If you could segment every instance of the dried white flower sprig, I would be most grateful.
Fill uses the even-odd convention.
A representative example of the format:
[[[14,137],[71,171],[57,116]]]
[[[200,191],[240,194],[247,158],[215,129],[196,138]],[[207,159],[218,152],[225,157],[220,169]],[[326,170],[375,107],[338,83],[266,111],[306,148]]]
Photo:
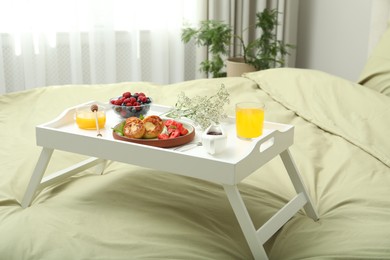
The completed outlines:
[[[209,97],[205,96],[196,96],[192,98],[187,97],[183,91],[178,95],[178,99],[175,105],[175,107],[166,114],[167,117],[176,118],[184,117],[188,118],[192,120],[204,130],[205,129],[212,124],[217,124],[223,119],[227,117],[227,115],[224,109],[224,105],[229,103],[229,94],[224,85],[222,83],[220,88],[216,94]]]

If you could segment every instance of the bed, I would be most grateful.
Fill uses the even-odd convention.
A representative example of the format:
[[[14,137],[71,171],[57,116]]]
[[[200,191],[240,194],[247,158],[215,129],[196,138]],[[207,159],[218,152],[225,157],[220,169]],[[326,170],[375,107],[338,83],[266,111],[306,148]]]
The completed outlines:
[[[295,126],[294,144],[289,148],[319,215],[318,222],[310,218],[301,209],[264,245],[269,259],[390,259],[390,93],[390,68],[383,63],[389,52],[381,47],[370,58],[358,84],[317,70],[282,68],[249,73],[240,77],[196,80],[167,85],[158,85],[146,82],[129,82],[100,85],[70,85],[46,87],[2,95],[0,99],[0,259],[252,259],[251,252],[221,186],[217,184],[147,168],[109,161],[102,176],[88,169],[59,184],[50,186],[38,194],[30,207],[22,209],[21,201],[41,151],[35,141],[35,126],[48,122],[68,108],[93,100],[105,102],[110,98],[126,91],[141,91],[153,97],[156,104],[174,106],[178,93],[183,92],[188,96],[213,95],[223,83],[230,95],[230,102],[226,107],[227,114],[234,116],[234,104],[240,101],[260,101],[266,104],[266,120]],[[280,158],[276,157],[238,185],[255,227],[260,227],[294,195],[294,189],[286,174]],[[84,155],[55,151],[46,172],[53,172],[85,159]],[[390,37],[388,29],[379,46],[389,46]]]

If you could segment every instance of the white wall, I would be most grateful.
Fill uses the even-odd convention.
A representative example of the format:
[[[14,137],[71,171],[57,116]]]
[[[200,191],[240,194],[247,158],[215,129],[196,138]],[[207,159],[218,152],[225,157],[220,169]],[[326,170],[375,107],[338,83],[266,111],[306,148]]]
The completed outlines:
[[[327,72],[353,81],[357,80],[367,60],[369,41],[369,31],[371,19],[371,10],[372,2],[377,0],[300,0],[299,7],[298,33],[296,67],[303,68],[315,69]]]

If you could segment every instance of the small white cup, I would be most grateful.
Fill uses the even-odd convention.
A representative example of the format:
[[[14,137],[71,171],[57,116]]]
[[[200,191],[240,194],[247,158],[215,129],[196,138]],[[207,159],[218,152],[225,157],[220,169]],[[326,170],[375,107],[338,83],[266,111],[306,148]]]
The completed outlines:
[[[207,152],[212,155],[215,154],[222,152],[226,147],[227,143],[227,136],[223,128],[219,126],[215,125],[211,125],[203,132],[202,137],[202,145]]]

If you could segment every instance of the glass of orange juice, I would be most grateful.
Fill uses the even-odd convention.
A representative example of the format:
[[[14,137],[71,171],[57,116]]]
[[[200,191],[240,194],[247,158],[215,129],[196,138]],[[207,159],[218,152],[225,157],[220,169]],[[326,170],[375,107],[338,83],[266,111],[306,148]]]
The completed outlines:
[[[105,108],[102,106],[98,106],[98,110],[94,113],[91,109],[91,106],[85,105],[87,106],[82,106],[77,108],[76,111],[75,119],[77,124],[79,128],[84,129],[92,130],[93,129],[97,129],[96,126],[96,118],[95,114],[96,112],[99,129],[104,128],[106,121],[106,117]]]
[[[236,128],[237,136],[241,138],[247,139],[254,138],[261,136],[263,131],[264,121],[264,105],[260,103],[254,102],[240,102],[242,103],[237,103],[235,108],[236,114]]]

